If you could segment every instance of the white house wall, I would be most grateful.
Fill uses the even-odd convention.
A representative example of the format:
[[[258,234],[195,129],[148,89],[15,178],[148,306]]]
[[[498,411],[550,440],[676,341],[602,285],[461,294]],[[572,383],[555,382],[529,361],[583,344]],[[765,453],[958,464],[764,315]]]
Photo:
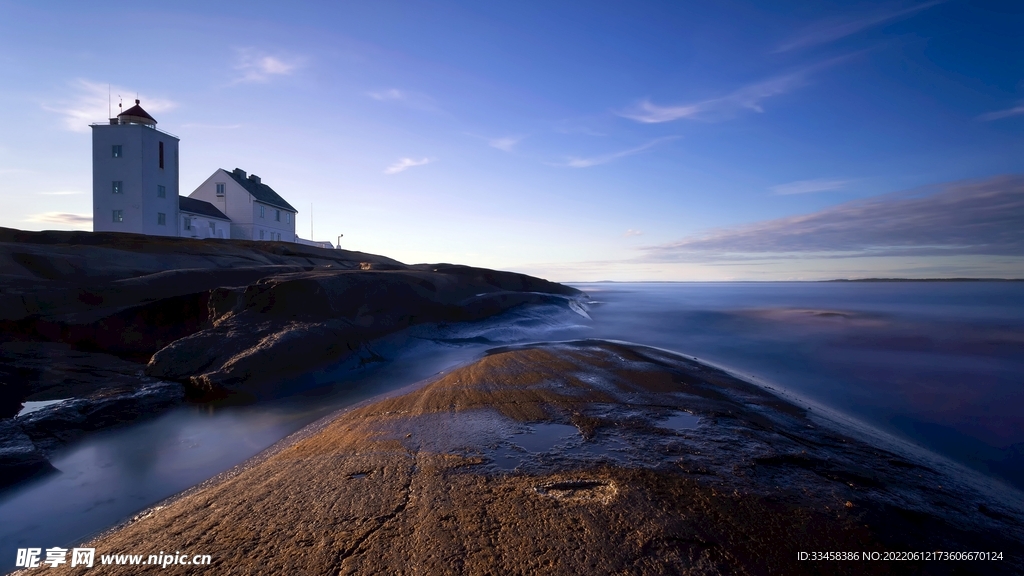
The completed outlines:
[[[221,238],[225,239],[230,237],[230,223],[226,221],[198,214],[193,214],[183,211],[179,215],[178,222],[179,236],[186,237],[203,239],[210,238]],[[186,219],[190,227],[186,228]]]
[[[178,139],[153,128],[136,124],[122,125],[92,125],[93,150],[93,231],[133,232],[151,235],[178,236],[178,192],[179,188],[178,169]],[[113,181],[122,181],[123,190],[122,194],[112,194]],[[164,168],[159,167],[159,142],[164,142]],[[113,210],[123,210],[123,222],[113,222]],[[114,158],[111,151],[114,145],[121,145],[121,157]],[[164,198],[157,197],[160,184],[166,188]],[[165,214],[164,225],[157,224],[159,213]]]
[[[237,183],[229,173],[222,169],[218,169],[192,193],[188,197],[206,201],[222,211],[231,221],[230,230],[230,238],[237,239],[260,240],[260,231],[264,232],[264,240],[276,239],[277,234],[281,234],[281,241],[295,242],[295,214],[279,208],[256,201],[246,189]],[[225,195],[221,198],[216,196],[216,186],[219,182],[225,185]],[[277,209],[281,211],[281,222],[275,219]],[[264,216],[260,216],[259,206],[264,206]]]
[[[253,200],[251,233],[253,239],[276,240],[279,233],[281,241],[295,242],[295,214],[280,208]],[[262,230],[263,238],[259,237]],[[277,220],[278,213],[281,218]]]

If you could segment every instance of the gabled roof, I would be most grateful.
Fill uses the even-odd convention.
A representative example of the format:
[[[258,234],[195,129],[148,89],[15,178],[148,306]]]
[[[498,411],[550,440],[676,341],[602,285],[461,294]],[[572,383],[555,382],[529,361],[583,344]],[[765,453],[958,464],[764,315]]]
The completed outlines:
[[[237,169],[233,171],[224,170],[234,181],[240,185],[254,197],[257,201],[296,213],[298,211],[289,204],[271,188],[265,184],[245,177],[245,173]]]
[[[212,204],[202,200],[183,196],[179,196],[179,211],[220,219],[227,221],[231,220]]]

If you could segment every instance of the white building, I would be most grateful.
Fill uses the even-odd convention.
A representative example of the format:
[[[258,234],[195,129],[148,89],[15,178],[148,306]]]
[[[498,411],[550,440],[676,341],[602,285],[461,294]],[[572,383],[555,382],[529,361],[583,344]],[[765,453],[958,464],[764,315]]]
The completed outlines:
[[[258,177],[237,168],[230,172],[220,168],[188,197],[179,196],[178,155],[179,138],[155,128],[157,121],[144,110],[137,99],[135,105],[104,124],[91,124],[93,139],[93,230],[198,238],[224,238],[295,242],[332,248],[331,243],[304,241],[295,234],[296,210]]]
[[[270,187],[262,182],[257,175],[246,175],[245,171],[237,168],[230,172],[219,168],[188,197],[208,202],[230,219],[230,238],[239,239],[296,242],[295,225],[297,211]]]
[[[180,226],[178,236],[196,238],[230,238],[230,219],[210,203],[200,200],[181,196],[179,200]]]
[[[155,128],[156,120],[143,110],[136,99],[136,105],[123,112],[105,124],[92,124],[93,149],[93,231],[115,231],[167,236],[178,236],[178,138]]]

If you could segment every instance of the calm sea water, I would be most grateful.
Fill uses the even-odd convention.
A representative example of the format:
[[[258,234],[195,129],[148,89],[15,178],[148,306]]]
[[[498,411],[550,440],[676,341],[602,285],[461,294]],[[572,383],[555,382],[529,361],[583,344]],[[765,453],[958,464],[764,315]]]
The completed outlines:
[[[1024,489],[1024,282],[911,282],[845,283],[666,283],[632,284],[604,283],[575,285],[592,296],[593,335],[662,347],[714,362],[818,403]]]
[[[283,437],[331,411],[414,382],[482,354],[488,347],[516,342],[593,337],[630,341],[669,349],[724,366],[905,439],[1020,488],[1024,488],[1024,283],[603,283],[574,285],[590,294],[589,320],[562,308],[524,310],[496,321],[419,333],[376,350],[393,361],[371,369],[354,371],[345,366],[316,376],[320,387],[285,401],[218,410],[187,406],[148,422],[94,436],[57,454],[52,461],[61,473],[0,495],[0,572],[12,570],[17,547],[72,546],[155,503],[246,460]]]

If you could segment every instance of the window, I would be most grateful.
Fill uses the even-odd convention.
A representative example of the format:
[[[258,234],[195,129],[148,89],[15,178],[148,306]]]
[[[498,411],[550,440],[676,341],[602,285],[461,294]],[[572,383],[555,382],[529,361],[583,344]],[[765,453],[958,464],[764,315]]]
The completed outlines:
[[[166,214],[164,213],[158,213],[157,216],[157,224],[160,225],[166,225]]]
[[[281,212],[280,210],[276,210],[275,220],[279,222],[281,221]]]
[[[112,181],[112,194],[123,194],[123,181]]]
[[[158,185],[157,188],[157,197],[161,198],[165,198],[166,196],[166,187],[162,185]]]
[[[286,223],[290,223],[291,222],[290,213],[286,212],[285,215],[285,221]]]
[[[113,145],[112,148],[112,157],[115,158],[121,158],[122,156],[122,145]]]
[[[159,168],[163,169],[164,167],[164,144],[161,140],[159,143]]]
[[[219,197],[224,197],[225,195],[225,184],[223,183],[217,183],[216,186],[216,196]]]
[[[260,230],[259,236],[260,234],[260,239],[263,240],[264,238],[264,230]]]
[[[215,222],[211,221],[209,223],[209,227],[211,231],[211,232],[215,232],[216,230]]]
[[[113,210],[113,216],[112,221],[116,223],[123,222],[123,210]]]
[[[183,219],[184,230],[191,230],[192,228],[191,223],[191,219],[189,216],[185,216]]]
[[[265,216],[265,206],[260,205],[259,207],[260,209],[260,218],[264,218]]]

